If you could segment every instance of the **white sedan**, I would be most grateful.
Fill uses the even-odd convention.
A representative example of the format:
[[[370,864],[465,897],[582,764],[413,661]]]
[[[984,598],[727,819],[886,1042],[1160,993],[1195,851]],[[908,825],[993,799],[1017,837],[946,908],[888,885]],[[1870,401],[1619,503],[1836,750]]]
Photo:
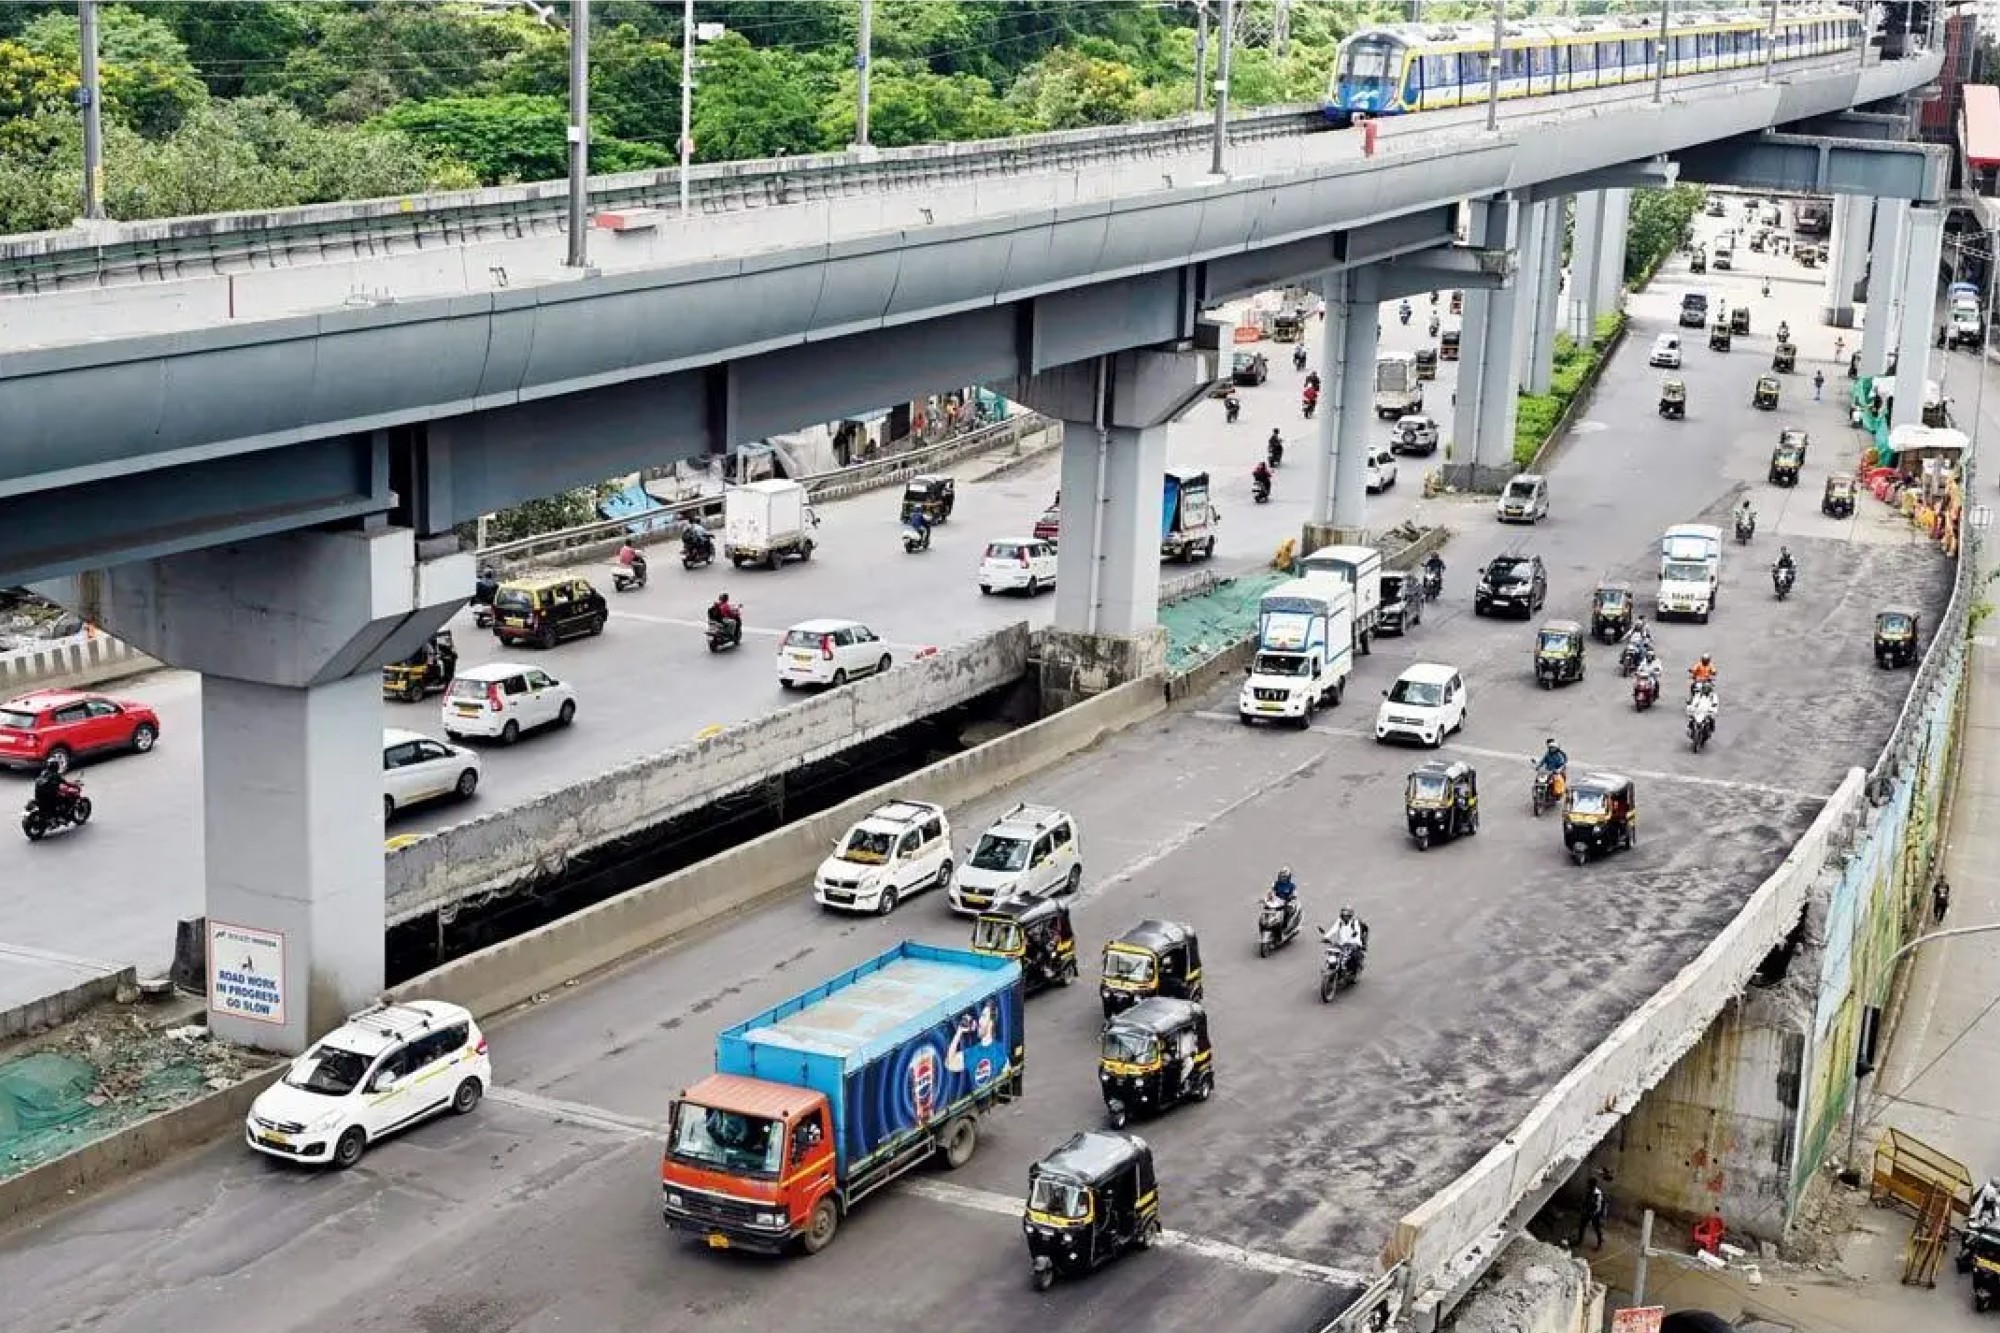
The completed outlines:
[[[384,816],[393,817],[400,809],[449,795],[466,800],[475,794],[481,775],[480,757],[469,750],[410,731],[387,729],[383,732]]]
[[[1649,366],[1657,368],[1679,369],[1682,365],[1682,350],[1679,338],[1670,334],[1663,334],[1656,338],[1649,357]]]
[[[853,620],[821,619],[794,625],[780,641],[777,659],[778,678],[782,687],[789,689],[804,685],[840,686],[857,677],[888,672],[894,664],[888,646],[866,626]]]

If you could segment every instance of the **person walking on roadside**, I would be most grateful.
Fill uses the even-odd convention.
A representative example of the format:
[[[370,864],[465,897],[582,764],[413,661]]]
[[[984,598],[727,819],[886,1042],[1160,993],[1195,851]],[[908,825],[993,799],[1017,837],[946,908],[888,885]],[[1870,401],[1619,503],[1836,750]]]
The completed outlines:
[[[1824,375],[1822,371],[1816,369],[1813,376],[1814,401],[1821,401],[1824,382]]]
[[[1934,924],[1942,925],[1947,915],[1950,899],[1950,886],[1943,875],[1939,875],[1932,888],[1932,917]]]
[[[1595,1249],[1602,1250],[1604,1241],[1603,1223],[1608,1213],[1608,1200],[1599,1176],[1593,1175],[1588,1184],[1583,1210],[1579,1220],[1572,1248],[1580,1249],[1588,1232],[1595,1232]]]

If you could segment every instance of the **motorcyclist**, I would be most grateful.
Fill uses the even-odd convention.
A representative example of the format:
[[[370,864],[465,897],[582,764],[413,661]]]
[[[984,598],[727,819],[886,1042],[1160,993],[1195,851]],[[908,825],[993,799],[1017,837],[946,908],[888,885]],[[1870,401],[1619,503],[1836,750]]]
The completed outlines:
[[[1424,584],[1427,594],[1433,598],[1441,594],[1446,565],[1438,553],[1432,552],[1425,560],[1422,567]]]
[[[1663,666],[1648,646],[1643,652],[1635,671],[1635,677],[1648,683],[1654,696],[1657,698]]]
[[[920,506],[911,510],[904,520],[904,526],[917,537],[916,546],[927,547],[929,543],[931,526],[928,516]]]
[[[1316,408],[1319,396],[1319,388],[1308,383],[1303,390],[1302,399],[1302,410],[1305,416],[1312,416]]]
[[[740,638],[742,625],[740,608],[730,602],[727,593],[723,591],[707,609],[707,619],[711,627],[724,629],[731,637]]]
[[[1305,369],[1308,355],[1304,344],[1301,342],[1295,345],[1292,356],[1292,360],[1295,370],[1301,371]]]
[[[1435,338],[1438,336],[1440,329],[1440,320],[1434,312],[1430,317],[1428,323],[1428,333],[1430,337]]]
[[[1546,742],[1545,751],[1536,764],[1537,775],[1547,775],[1551,797],[1561,797],[1567,765],[1567,756],[1555,738],[1551,737]]]
[[[1255,466],[1252,473],[1253,489],[1261,491],[1268,494],[1272,484],[1272,474],[1267,463],[1260,461]]]
[[[1787,547],[1781,546],[1780,554],[1774,563],[1774,571],[1781,570],[1796,575],[1797,569],[1795,560]]]
[[[33,797],[36,808],[49,817],[58,817],[76,794],[77,789],[65,779],[64,770],[53,757],[44,766],[35,779]]]
[[[1401,323],[1407,325],[1412,317],[1412,307],[1406,298],[1399,303],[1398,314]]]
[[[1645,654],[1650,653],[1652,646],[1651,630],[1644,616],[1635,617],[1634,623],[1625,638],[1625,646]]]
[[[712,537],[705,525],[691,518],[682,528],[681,539],[683,546],[697,556],[705,554],[712,545]]]
[[[643,582],[646,572],[646,556],[627,539],[621,546],[616,558],[619,566],[629,571],[636,580]]]
[[[1756,515],[1753,504],[1749,498],[1745,497],[1734,512],[1734,522],[1738,529],[1748,528],[1754,530]]]
[[[1224,396],[1224,404],[1226,420],[1231,423],[1235,422],[1239,417],[1241,409],[1241,401],[1232,390]]]
[[[1350,948],[1354,950],[1354,972],[1359,973],[1367,951],[1368,927],[1360,920],[1351,906],[1342,906],[1337,920],[1332,926],[1323,928],[1320,933],[1323,941],[1328,948],[1336,950]]]
[[[1267,458],[1270,465],[1274,469],[1281,464],[1284,450],[1282,435],[1280,429],[1274,428],[1267,442]]]
[[[1789,334],[1789,326],[1787,322],[1781,320],[1777,330],[1777,341],[1780,343],[1785,343],[1790,341]]]
[[[1697,663],[1689,669],[1690,683],[1690,697],[1704,686],[1712,693],[1717,677],[1717,670],[1709,654],[1703,654]]]
[[[2000,1180],[1988,1179],[1973,1196],[1967,1215],[1966,1226],[1967,1231],[2000,1227]]]
[[[1304,383],[1306,387],[1317,393],[1322,388],[1320,374],[1316,371],[1307,373]]]

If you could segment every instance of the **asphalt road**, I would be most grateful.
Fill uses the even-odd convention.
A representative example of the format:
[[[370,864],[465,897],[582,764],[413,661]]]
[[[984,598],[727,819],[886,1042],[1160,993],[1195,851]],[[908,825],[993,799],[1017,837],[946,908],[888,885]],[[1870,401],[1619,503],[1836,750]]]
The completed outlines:
[[[1689,355],[1690,420],[1660,423],[1644,351],[1679,299],[1669,281],[1639,301],[1635,335],[1553,475],[1554,517],[1538,531],[1498,528],[1485,501],[1459,501],[1446,598],[1416,634],[1364,658],[1349,700],[1308,733],[1242,729],[1233,718],[1233,687],[954,816],[958,845],[1018,796],[1065,805],[1079,817],[1087,873],[1076,922],[1084,955],[1143,915],[1184,918],[1203,938],[1220,1089],[1212,1101],[1139,1126],[1158,1150],[1169,1246],[1038,1298],[1030,1292],[1016,1209],[1030,1161],[1102,1113],[1092,1072],[1099,1015],[1089,986],[1031,1000],[1027,1098],[991,1119],[978,1157],[954,1176],[923,1175],[856,1213],[833,1250],[811,1261],[758,1262],[700,1251],[665,1233],[657,1218],[657,1125],[673,1092],[705,1071],[714,1030],[907,936],[962,941],[966,927],[936,899],[915,899],[888,922],[822,916],[801,893],[491,1025],[499,1090],[475,1118],[423,1127],[337,1179],[302,1176],[225,1143],[7,1239],[0,1270],[20,1333],[89,1326],[104,1333],[198,1326],[221,1333],[297,1330],[760,1330],[798,1321],[881,1331],[1037,1325],[1051,1333],[1309,1329],[1344,1300],[1399,1216],[1469,1165],[1644,997],[1699,953],[1777,863],[1847,767],[1872,755],[1886,736],[1909,677],[1871,665],[1869,621],[1879,600],[1942,601],[1944,566],[1868,501],[1854,522],[1817,517],[1818,479],[1853,447],[1832,403],[1768,415],[1747,408],[1758,355]],[[1583,614],[1596,579],[1619,572],[1649,588],[1657,533],[1672,523],[1721,516],[1747,485],[1799,556],[1804,574],[1791,601],[1774,603],[1764,573],[1776,541],[1729,549],[1715,623],[1663,630],[1670,664],[1711,650],[1722,668],[1722,729],[1708,751],[1691,756],[1674,706],[1639,716],[1601,647],[1584,682],[1553,693],[1532,687],[1532,627],[1472,617],[1467,574],[1500,550],[1537,550],[1552,567],[1550,616]],[[1401,827],[1403,774],[1425,756],[1366,740],[1374,695],[1415,659],[1456,663],[1471,683],[1471,722],[1446,753],[1473,760],[1485,779],[1480,836],[1419,854]],[[1637,780],[1643,814],[1637,849],[1579,870],[1563,855],[1556,821],[1527,812],[1529,759],[1555,733],[1582,770],[1613,768]],[[1316,1000],[1314,951],[1302,943],[1265,961],[1253,951],[1254,900],[1280,861],[1296,866],[1312,921],[1351,901],[1373,925],[1374,949],[1363,984],[1328,1007]],[[1762,486],[1763,462],[1780,422],[1805,423],[1820,441],[1795,501]]]
[[[787,626],[817,616],[847,616],[865,621],[903,652],[925,645],[948,646],[1022,619],[1047,624],[1055,598],[982,597],[974,575],[987,540],[1028,534],[1059,485],[1059,454],[1054,453],[1001,477],[960,485],[955,514],[924,555],[905,556],[899,542],[900,489],[885,489],[824,506],[815,559],[774,572],[713,567],[685,572],[670,548],[658,554],[655,582],[638,594],[614,595],[602,567],[585,567],[610,599],[613,620],[605,635],[564,645],[545,655],[514,649],[577,686],[581,711],[573,729],[530,737],[512,751],[486,750],[481,790],[472,806],[444,802],[395,819],[390,834],[421,833],[527,800],[684,743],[708,726],[759,716],[798,701],[779,688],[769,652]],[[199,676],[163,671],[112,691],[153,705],[162,717],[162,741],[151,755],[95,764],[84,776],[100,814],[85,835],[36,844],[0,837],[0,882],[60,884],[61,894],[0,895],[0,943],[159,967],[171,956],[175,920],[203,913]],[[1241,391],[1246,408],[1236,425],[1226,425],[1220,403],[1205,403],[1172,430],[1169,457],[1174,466],[1208,468],[1223,516],[1216,560],[1224,568],[1264,563],[1282,538],[1296,535],[1308,514],[1311,488],[1308,441],[1315,424],[1301,419],[1289,353],[1270,347],[1274,372],[1266,385]],[[717,656],[707,653],[701,631],[705,606],[724,589],[748,610],[748,651]],[[1250,503],[1248,474],[1274,425],[1291,436],[1291,457],[1267,506]],[[1411,516],[1421,489],[1421,460],[1405,460],[1406,479],[1371,505],[1371,522],[1386,528]],[[384,703],[385,724],[441,735],[437,697],[421,705]],[[452,622],[462,659],[468,666],[504,655],[466,613]],[[1413,346],[1425,333],[1421,316],[1405,330],[1385,306],[1385,346]],[[1431,398],[1448,404],[1456,369],[1448,362]],[[993,455],[955,469],[975,476],[1002,461]]]

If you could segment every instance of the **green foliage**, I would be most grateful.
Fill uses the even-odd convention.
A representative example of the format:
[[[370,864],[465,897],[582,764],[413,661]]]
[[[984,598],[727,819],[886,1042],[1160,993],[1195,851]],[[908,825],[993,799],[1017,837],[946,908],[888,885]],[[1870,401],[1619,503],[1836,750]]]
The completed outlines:
[[[1692,221],[1705,202],[1705,191],[1696,185],[1678,185],[1662,189],[1644,189],[1633,192],[1626,244],[1625,278],[1633,290],[1643,289],[1660,266],[1676,249],[1690,232]]]
[[[1009,93],[1008,100],[1025,125],[1034,130],[1053,131],[1124,123],[1133,119],[1140,105],[1141,87],[1137,72],[1130,65],[1061,48],[1052,52],[1021,76]]]
[[[492,515],[488,523],[487,540],[495,545],[587,525],[598,520],[597,504],[619,488],[609,483],[560,492],[553,496],[532,500]],[[463,534],[469,541],[474,533],[469,531]],[[476,525],[463,525],[468,529],[476,529]]]
[[[246,77],[246,90],[280,94],[314,119],[353,123],[369,120],[399,102],[450,97],[487,90],[503,79],[510,63],[547,38],[545,29],[523,10],[495,11],[471,4],[390,2],[357,6],[318,4],[301,7],[308,26],[302,42],[292,48],[281,66]]]
[[[152,136],[170,132],[207,98],[207,90],[197,76],[187,50],[171,26],[149,14],[118,5],[100,11],[100,71],[106,116]],[[79,24],[74,14],[49,11],[26,25],[18,36],[19,45],[80,80]]]
[[[837,59],[832,52],[801,53],[753,47],[740,33],[732,32],[702,48],[698,96],[695,101],[692,130],[697,161],[714,162],[812,153],[828,147],[820,130],[821,103],[836,84]]]
[[[1596,376],[1624,326],[1625,316],[1619,312],[1599,317],[1591,348],[1581,348],[1565,333],[1556,334],[1550,389],[1547,394],[1523,394],[1518,398],[1514,456],[1515,465],[1526,469],[1553,435],[1566,412]]]
[[[481,97],[448,98],[399,104],[370,125],[377,129],[396,132],[440,157],[465,164],[483,185],[552,179],[567,172],[568,105],[562,99],[524,94],[504,94]],[[672,155],[652,145],[628,143],[608,134],[598,138],[593,125],[592,159],[595,172],[620,172],[668,164]]]
[[[970,74],[938,75],[919,65],[884,65],[877,61],[871,84],[870,139],[877,146],[886,148],[1001,137],[1018,132],[1019,122],[1012,108],[998,98],[985,80]],[[821,106],[818,127],[821,146],[830,150],[854,141],[856,122],[856,74],[848,72]]]

